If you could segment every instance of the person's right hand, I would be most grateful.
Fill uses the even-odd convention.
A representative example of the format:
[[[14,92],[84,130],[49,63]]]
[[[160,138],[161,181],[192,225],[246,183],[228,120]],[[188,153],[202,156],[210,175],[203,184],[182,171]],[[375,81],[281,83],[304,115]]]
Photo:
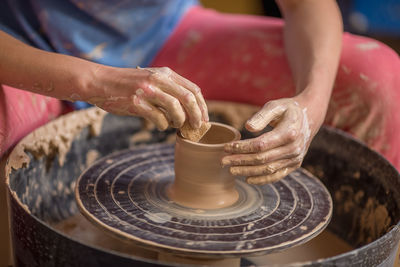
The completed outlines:
[[[193,128],[199,128],[203,120],[208,122],[208,110],[200,89],[197,85],[179,75],[167,67],[157,68],[139,68],[135,69],[127,68],[117,68],[101,66],[95,70],[89,89],[86,93],[87,97],[80,99],[79,95],[71,96],[72,100],[82,100],[95,105],[109,112],[120,115],[130,115],[139,116],[149,120],[155,124],[159,130],[164,130],[169,126],[176,128],[180,128],[187,119]]]

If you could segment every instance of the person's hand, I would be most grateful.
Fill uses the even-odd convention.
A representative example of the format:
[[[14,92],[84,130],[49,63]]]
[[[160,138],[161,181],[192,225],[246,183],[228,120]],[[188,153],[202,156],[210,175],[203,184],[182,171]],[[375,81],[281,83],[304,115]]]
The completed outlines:
[[[83,100],[95,105],[109,112],[120,115],[131,115],[143,117],[154,123],[159,130],[164,130],[169,126],[180,128],[187,119],[193,128],[199,128],[203,120],[208,122],[208,113],[206,104],[198,86],[166,67],[158,68],[144,68],[130,69],[116,68],[101,66],[96,71],[89,91],[89,96],[84,99],[79,99],[77,95],[74,100]]]
[[[251,184],[262,184],[274,182],[284,177],[300,166],[307,151],[311,140],[312,131],[311,131],[306,108],[302,108],[294,99],[289,98],[272,101],[266,103],[263,108],[247,121],[246,128],[252,132],[257,132],[263,130],[268,124],[274,127],[272,131],[267,132],[256,138],[229,143],[225,145],[225,152],[232,153],[222,159],[222,166],[230,166],[230,172],[234,175],[243,176],[247,177],[246,181]]]

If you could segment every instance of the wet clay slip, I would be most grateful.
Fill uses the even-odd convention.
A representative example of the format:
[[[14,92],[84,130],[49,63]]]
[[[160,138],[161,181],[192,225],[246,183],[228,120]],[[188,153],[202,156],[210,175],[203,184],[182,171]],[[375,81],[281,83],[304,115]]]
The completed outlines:
[[[224,155],[224,144],[233,141],[240,140],[240,133],[234,128],[224,124],[212,122],[211,127],[199,142],[193,142],[184,138],[178,133],[175,148],[175,179],[168,191],[168,195],[170,199],[179,204],[188,207],[199,209],[216,209],[229,206],[236,202],[238,198],[238,193],[235,187],[235,177],[231,175],[228,168],[221,168],[221,159]]]
[[[322,127],[311,145],[303,166],[318,176],[321,180],[300,169],[275,183],[259,186],[246,184],[242,179],[236,179],[236,188],[240,198],[229,207],[217,209],[195,209],[177,204],[168,197],[166,191],[174,181],[174,145],[170,142],[176,139],[176,132],[170,129],[164,132],[146,128],[138,118],[98,114],[95,108],[67,114],[32,133],[18,144],[8,160],[6,181],[14,261],[19,266],[39,267],[44,266],[94,267],[107,266],[129,267],[134,266],[182,266],[176,258],[207,259],[201,264],[211,264],[211,260],[252,256],[248,263],[242,262],[242,266],[293,263],[289,266],[393,266],[400,237],[400,173],[380,155],[336,129]],[[330,255],[317,254],[314,250],[324,249],[320,244],[313,246],[312,258],[305,258],[304,251],[297,258],[290,248],[305,243],[324,229],[332,207],[334,213],[327,230],[351,245],[348,252],[336,251],[337,243],[326,240]],[[252,108],[234,103],[209,106],[211,119],[225,122],[241,129],[243,124],[259,107]],[[77,230],[73,221],[75,216],[99,232],[93,237],[87,228],[72,233],[67,231]],[[288,248],[288,252],[275,257],[254,256],[281,251]],[[158,252],[173,255],[173,261],[157,256]],[[253,138],[252,134],[242,129],[242,138]],[[332,196],[333,206],[324,187],[320,181],[326,185]],[[64,223],[64,231],[53,225]],[[45,129],[46,139],[41,138]],[[85,217],[79,215],[78,207]],[[149,252],[141,247],[150,248]],[[114,245],[109,239],[114,238]],[[105,239],[97,240],[97,236]]]
[[[282,180],[272,184],[258,185],[251,185],[238,178],[235,182],[223,181],[217,182],[223,175],[212,175],[213,180],[208,176],[201,178],[208,180],[202,185],[200,176],[195,179],[191,175],[182,180],[188,184],[190,180],[193,185],[185,185],[191,196],[183,204],[170,197],[176,182],[183,178],[178,175],[176,180],[174,167],[175,149],[172,144],[152,144],[139,146],[111,154],[98,160],[82,173],[76,184],[76,201],[83,215],[100,228],[125,240],[129,240],[145,248],[163,253],[171,253],[180,257],[216,259],[233,258],[248,255],[260,255],[282,250],[307,241],[322,231],[329,223],[332,213],[332,201],[327,190],[318,180],[305,170],[299,169],[289,175]],[[215,138],[211,129],[211,138],[202,141],[214,148],[226,141]],[[218,204],[219,208],[198,208],[201,202],[213,203],[207,206]],[[209,165],[218,170],[223,170],[219,165],[219,160],[214,160]],[[183,169],[202,172],[186,163]],[[207,188],[208,183],[215,183],[213,190]],[[203,169],[213,168],[207,165],[202,165]],[[197,208],[190,207],[194,202]],[[181,149],[178,144],[177,152]],[[225,179],[234,179],[232,176]]]

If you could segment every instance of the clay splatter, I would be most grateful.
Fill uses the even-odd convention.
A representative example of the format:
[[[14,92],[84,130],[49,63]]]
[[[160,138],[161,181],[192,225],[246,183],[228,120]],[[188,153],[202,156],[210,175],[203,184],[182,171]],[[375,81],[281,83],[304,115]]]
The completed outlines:
[[[380,47],[380,45],[376,42],[368,42],[364,43],[360,43],[356,45],[357,48],[362,51],[368,51],[376,49]]]
[[[148,213],[144,215],[146,217],[152,221],[158,223],[164,223],[170,221],[172,217],[170,214],[164,213]]]

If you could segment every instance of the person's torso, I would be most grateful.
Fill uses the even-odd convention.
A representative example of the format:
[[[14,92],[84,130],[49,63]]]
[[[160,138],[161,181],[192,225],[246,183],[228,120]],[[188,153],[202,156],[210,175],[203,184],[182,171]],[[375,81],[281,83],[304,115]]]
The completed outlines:
[[[29,44],[42,49],[82,57],[103,64],[122,67],[147,66],[172,32],[181,18],[190,7],[196,4],[197,0],[4,0],[0,5],[0,29],[24,41]]]

